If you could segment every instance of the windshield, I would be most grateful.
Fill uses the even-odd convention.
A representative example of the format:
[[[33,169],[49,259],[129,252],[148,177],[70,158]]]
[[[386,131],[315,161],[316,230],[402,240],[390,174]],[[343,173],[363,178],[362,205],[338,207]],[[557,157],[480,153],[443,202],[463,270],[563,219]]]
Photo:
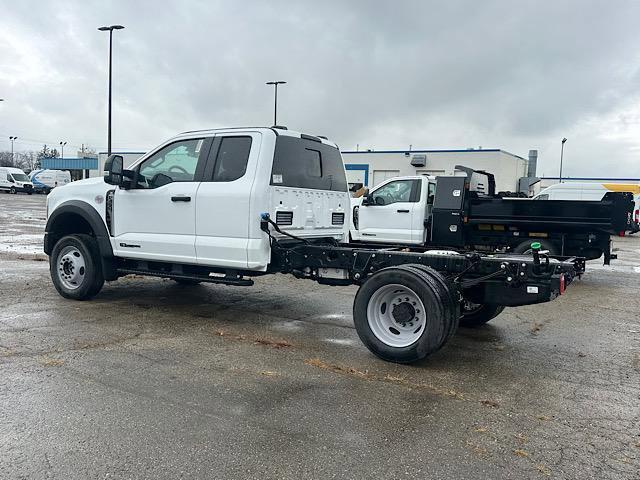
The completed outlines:
[[[25,174],[21,173],[13,173],[11,174],[14,179],[14,180],[22,182],[28,182],[30,181],[28,177]]]

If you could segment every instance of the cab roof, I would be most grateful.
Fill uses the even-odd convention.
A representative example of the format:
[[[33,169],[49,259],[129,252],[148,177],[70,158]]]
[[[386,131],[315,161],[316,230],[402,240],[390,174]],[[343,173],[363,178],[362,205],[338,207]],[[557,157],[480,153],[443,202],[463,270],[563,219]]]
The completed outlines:
[[[336,144],[325,137],[324,136],[312,135],[288,129],[282,126],[278,126],[266,127],[263,126],[259,127],[229,127],[208,129],[185,131],[175,137],[187,137],[199,135],[213,135],[217,133],[226,133],[238,131],[267,131],[275,133],[276,136],[287,136],[301,138],[305,138],[311,140],[318,141],[324,144],[338,148]]]

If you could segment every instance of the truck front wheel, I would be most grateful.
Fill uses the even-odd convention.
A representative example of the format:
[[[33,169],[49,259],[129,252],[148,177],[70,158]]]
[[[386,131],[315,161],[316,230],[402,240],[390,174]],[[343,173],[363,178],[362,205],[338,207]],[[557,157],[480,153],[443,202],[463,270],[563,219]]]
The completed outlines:
[[[460,326],[470,328],[476,328],[485,324],[497,316],[503,311],[505,307],[500,305],[476,304],[465,299],[462,304],[462,315],[460,319]]]
[[[370,351],[384,360],[399,363],[411,363],[422,359],[439,349],[445,342],[450,331],[452,322],[457,323],[457,305],[451,305],[453,296],[444,288],[444,284],[432,278],[439,273],[418,270],[410,266],[400,266],[381,270],[368,279],[360,288],[355,297],[353,318],[356,330],[360,338]]]
[[[54,286],[61,296],[71,299],[80,300],[88,299],[96,295],[102,288],[104,280],[98,247],[95,239],[89,235],[83,234],[65,236],[56,243],[50,255],[50,273]]]

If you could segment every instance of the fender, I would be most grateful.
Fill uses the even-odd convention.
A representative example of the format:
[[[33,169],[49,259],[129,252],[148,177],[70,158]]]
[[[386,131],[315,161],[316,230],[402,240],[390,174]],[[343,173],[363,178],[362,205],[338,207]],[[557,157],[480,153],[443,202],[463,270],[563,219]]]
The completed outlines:
[[[48,255],[50,255],[56,242],[65,234],[75,232],[64,232],[60,234],[54,231],[54,226],[59,219],[65,215],[71,214],[79,216],[85,220],[92,230],[97,242],[101,257],[103,273],[106,280],[112,280],[117,278],[114,266],[114,257],[109,234],[106,226],[103,220],[95,208],[83,201],[75,200],[71,200],[63,203],[54,210],[50,215],[45,228],[44,245],[44,252]]]

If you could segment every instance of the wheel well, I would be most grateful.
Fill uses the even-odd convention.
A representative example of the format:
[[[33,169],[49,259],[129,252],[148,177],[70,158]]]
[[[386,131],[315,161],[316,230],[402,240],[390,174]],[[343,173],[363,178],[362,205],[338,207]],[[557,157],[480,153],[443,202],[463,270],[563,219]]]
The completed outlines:
[[[87,220],[82,216],[76,213],[70,212],[61,214],[57,217],[48,232],[50,244],[55,245],[59,239],[67,235],[74,234],[87,234],[95,237],[95,233]]]

